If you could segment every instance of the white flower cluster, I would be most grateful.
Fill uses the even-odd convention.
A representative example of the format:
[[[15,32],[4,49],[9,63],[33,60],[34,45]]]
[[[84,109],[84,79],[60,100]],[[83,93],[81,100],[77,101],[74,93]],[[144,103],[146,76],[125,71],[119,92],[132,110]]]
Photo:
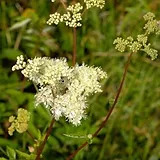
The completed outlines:
[[[84,0],[84,1],[86,4],[87,9],[91,8],[92,7],[97,7],[101,9],[103,8],[105,4],[105,0]]]
[[[81,119],[85,117],[85,109],[87,108],[87,104],[86,99],[91,95],[98,92],[102,92],[100,83],[99,81],[104,78],[107,78],[107,74],[98,67],[91,67],[84,65],[79,66],[78,64],[74,67],[69,67],[65,58],[59,59],[52,59],[44,57],[40,58],[29,59],[27,62],[26,67],[22,69],[22,74],[29,79],[39,86],[39,92],[35,96],[36,105],[43,104],[49,109],[57,121],[60,117],[65,116],[68,121],[75,125],[80,125]]]
[[[23,55],[21,55],[17,57],[17,61],[15,65],[12,67],[12,71],[23,69],[26,65],[26,62],[24,62],[24,58]]]
[[[63,16],[60,15],[60,13],[56,12],[55,13],[50,15],[50,18],[47,22],[47,24],[51,25],[51,24],[55,23],[54,24],[58,25],[60,23],[58,22],[63,22]]]
[[[50,15],[50,18],[47,22],[47,24],[52,25],[53,23],[57,25],[60,23],[58,22],[64,22],[67,26],[72,27],[79,27],[83,25],[79,22],[82,20],[82,13],[80,12],[83,8],[80,3],[76,3],[76,4],[68,6],[67,11],[68,12],[62,15],[59,13],[55,12],[55,13]]]

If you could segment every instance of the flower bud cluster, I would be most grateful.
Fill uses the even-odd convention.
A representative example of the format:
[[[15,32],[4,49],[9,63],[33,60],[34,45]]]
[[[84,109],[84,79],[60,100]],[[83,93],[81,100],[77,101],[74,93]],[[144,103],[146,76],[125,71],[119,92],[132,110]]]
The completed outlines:
[[[155,16],[153,13],[149,12],[145,15],[144,14],[144,19],[146,22],[145,26],[144,27],[145,31],[146,29],[146,34],[154,33],[155,31],[156,34],[160,34],[160,29],[159,20],[158,22],[155,18],[154,20]]]
[[[126,48],[126,47],[128,44],[129,43],[128,40],[122,39],[121,37],[117,37],[114,41],[113,44],[116,44],[115,49],[116,49],[121,52],[124,52]]]
[[[128,39],[124,39],[120,37],[114,40],[113,44],[117,45],[114,48],[121,52],[124,52],[126,49],[127,48],[132,52],[138,52],[140,50],[145,52],[151,57],[151,61],[152,60],[156,59],[158,55],[156,50],[150,47],[151,44],[149,43],[147,43],[149,34],[153,33],[153,32],[157,34],[160,32],[160,26],[158,26],[158,21],[154,19],[155,15],[152,13],[150,12],[145,15],[144,16],[145,21],[147,21],[144,28],[146,33],[138,35],[136,40],[135,40],[131,37],[126,38]]]
[[[52,25],[53,23],[57,25],[61,22],[63,22],[67,25],[65,26],[74,27],[78,27],[82,26],[81,22],[80,22],[82,19],[82,13],[80,12],[83,8],[80,3],[76,3],[76,4],[68,6],[67,11],[68,12],[62,15],[59,13],[55,12],[55,13],[50,15],[50,18],[47,22],[47,24]]]
[[[39,91],[35,96],[35,102],[36,106],[42,104],[49,109],[56,120],[59,120],[60,117],[65,116],[67,121],[71,122],[72,124],[76,125],[80,124],[82,118],[85,118],[86,115],[85,110],[87,107],[87,98],[91,95],[98,92],[102,92],[100,82],[101,79],[107,78],[107,74],[101,69],[97,67],[90,67],[84,64],[80,66],[78,64],[74,67],[69,67],[67,63],[65,58],[59,59],[52,59],[45,57],[41,58],[29,59],[28,60],[25,68],[21,71],[23,75],[35,83],[39,87]]]
[[[25,132],[28,128],[28,124],[30,117],[30,113],[26,110],[21,108],[19,109],[18,110],[18,114],[17,119],[15,116],[11,116],[9,119],[9,121],[11,124],[11,125],[8,129],[8,131],[9,135],[13,135],[13,133],[15,130],[20,133],[21,133]]]
[[[51,24],[55,23],[54,24],[58,25],[60,23],[58,22],[63,22],[63,17],[59,14],[61,13],[56,12],[55,13],[50,15],[50,18],[47,22],[47,24],[51,25]]]
[[[101,9],[103,8],[105,4],[105,0],[84,0],[84,1],[86,4],[87,9],[91,8],[92,7],[97,7]]]

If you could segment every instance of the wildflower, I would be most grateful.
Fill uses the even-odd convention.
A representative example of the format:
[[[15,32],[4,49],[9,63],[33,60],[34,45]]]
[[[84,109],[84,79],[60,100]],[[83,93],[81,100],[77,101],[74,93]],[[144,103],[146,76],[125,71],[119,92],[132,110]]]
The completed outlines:
[[[60,23],[58,22],[63,22],[67,25],[65,26],[74,27],[80,27],[82,25],[80,21],[82,20],[82,15],[80,11],[84,8],[82,7],[80,3],[76,3],[76,4],[68,6],[67,8],[67,12],[66,13],[62,15],[59,13],[55,12],[55,13],[50,15],[50,19],[47,22],[47,24],[52,25],[53,23],[57,25]]]
[[[150,21],[154,19],[155,17],[155,15],[151,12],[147,12],[149,13],[146,13],[143,17],[145,21]]]
[[[120,37],[118,37],[118,38],[114,40],[113,44],[116,44],[116,47],[115,47],[118,51],[123,52],[125,51],[126,47],[128,44],[128,40],[123,39]]]
[[[63,22],[63,16],[60,15],[60,13],[56,12],[54,14],[50,14],[50,18],[47,22],[47,24],[51,25],[51,24],[55,23],[54,24],[58,25],[60,23],[58,22]]]
[[[147,34],[154,33],[152,32],[157,32],[159,28],[158,29],[158,24],[157,20],[151,20],[149,21],[145,24],[144,29],[145,29]]]
[[[57,12],[56,12],[52,14],[50,14],[50,17],[48,21],[47,22],[48,25],[52,25],[53,24],[57,25],[61,22],[64,22],[66,26],[77,28],[75,27],[80,27],[83,25],[81,24],[82,18],[82,13],[83,7],[79,2],[72,5],[69,5],[66,9],[66,13],[62,14],[61,14]],[[86,4],[86,8],[88,9],[92,7],[97,7],[101,9],[103,8],[105,4],[105,0],[84,0],[85,4]],[[52,0],[53,3],[56,0]]]
[[[65,58],[57,59],[53,59],[45,57],[41,58],[27,59],[26,67],[21,70],[22,74],[30,80],[34,82],[38,87],[39,85],[39,90],[35,96],[35,102],[36,106],[43,104],[47,108],[48,108],[56,120],[59,120],[60,117],[64,116],[66,119],[68,121],[75,125],[80,125],[82,118],[86,117],[85,111],[87,107],[87,98],[91,95],[98,92],[102,92],[101,86],[100,84],[100,80],[106,78],[107,74],[101,69],[97,67],[90,67],[84,64],[80,66],[78,64],[74,67],[69,67],[67,63]]]
[[[155,17],[156,16],[152,13],[150,12],[145,15],[144,16],[144,20],[147,21],[144,27],[145,31],[145,33],[143,34],[137,35],[137,40],[135,40],[131,37],[127,37],[127,39],[126,40],[119,37],[118,38],[114,40],[113,44],[116,44],[115,49],[116,49],[121,52],[124,52],[127,47],[131,52],[138,52],[139,50],[143,51],[148,54],[151,58],[151,60],[152,60],[156,59],[158,55],[156,50],[150,47],[151,44],[149,43],[147,43],[149,34],[153,33],[160,34],[160,27],[158,21],[154,19]]]
[[[141,50],[147,53],[151,58],[151,60],[155,60],[157,58],[158,54],[157,53],[158,51],[152,48],[150,48],[150,43],[146,45],[145,45],[143,49]]]
[[[132,52],[136,52],[141,49],[142,46],[139,42],[135,41],[129,45],[128,46]]]
[[[97,7],[101,9],[103,8],[105,4],[105,0],[84,0],[84,1],[86,4],[87,9],[91,8],[92,7]]]
[[[146,35],[142,34],[140,35],[138,35],[137,38],[138,42],[142,43],[144,46],[147,42],[148,38]]]
[[[145,17],[143,17],[145,21],[147,21],[144,27],[145,31],[146,29],[146,34],[149,34],[155,32],[158,34],[160,32],[160,28],[159,23],[155,18],[154,20],[155,16],[153,13],[149,12],[148,13],[143,16]]]
[[[9,135],[13,135],[13,133],[15,130],[20,133],[21,133],[25,132],[28,128],[28,124],[30,117],[30,115],[28,111],[24,109],[20,108],[19,110],[18,108],[18,114],[17,119],[15,116],[11,116],[9,119],[9,121],[11,124],[11,125],[8,129],[8,131]]]

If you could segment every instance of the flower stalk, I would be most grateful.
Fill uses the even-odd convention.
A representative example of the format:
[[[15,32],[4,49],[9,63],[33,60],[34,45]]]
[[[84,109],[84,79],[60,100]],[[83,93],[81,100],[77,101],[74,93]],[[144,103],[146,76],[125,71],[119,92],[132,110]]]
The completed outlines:
[[[119,86],[119,88],[116,95],[114,102],[112,106],[108,112],[104,120],[99,127],[95,132],[95,133],[92,134],[92,138],[96,137],[99,133],[106,125],[117,103],[121,92],[123,87],[124,83],[127,73],[131,60],[133,53],[132,51],[128,57],[128,59],[125,66],[123,76]],[[84,147],[88,145],[88,141],[85,142],[75,151],[65,160],[70,160],[76,156],[78,152],[84,148]]]
[[[54,118],[53,118],[47,131],[45,137],[43,141],[38,149],[36,159],[34,160],[40,160],[40,156],[44,148],[49,136],[50,136],[53,126],[55,121]]]

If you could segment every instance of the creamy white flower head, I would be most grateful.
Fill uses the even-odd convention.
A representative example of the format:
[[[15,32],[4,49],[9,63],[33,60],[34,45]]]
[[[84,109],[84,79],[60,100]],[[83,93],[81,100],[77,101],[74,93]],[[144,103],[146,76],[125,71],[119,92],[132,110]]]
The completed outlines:
[[[107,78],[107,74],[97,67],[90,67],[84,64],[80,66],[78,64],[73,67],[69,67],[65,58],[59,59],[52,59],[45,57],[41,58],[29,59],[26,64],[25,68],[22,68],[22,74],[26,77],[35,83],[36,83],[39,88],[38,92],[35,96],[35,101],[36,105],[43,104],[47,108],[49,108],[52,114],[57,121],[60,117],[64,116],[66,119],[68,121],[75,125],[79,125],[82,119],[86,117],[85,111],[87,107],[87,100],[88,96],[98,92],[102,92],[101,87],[100,80],[106,78]]]
[[[96,67],[90,67],[84,64],[81,65],[83,66],[76,65],[74,69],[74,72],[75,80],[78,80],[79,82],[79,84],[77,84],[81,87],[81,91],[83,88],[83,91],[82,91],[84,95],[88,95],[94,93],[101,92],[102,90],[101,91],[101,86],[99,82],[102,79],[106,77],[107,77],[106,73],[101,70],[100,68]]]
[[[53,86],[56,86],[57,82],[62,79],[60,78],[63,77],[70,77],[71,75],[72,69],[70,69],[67,63],[65,58],[61,59],[52,59],[45,57],[42,58],[38,57],[40,58],[29,59],[25,69],[22,70],[22,74],[26,77],[28,78],[35,83],[41,85],[41,86],[44,85],[49,84]]]
[[[81,120],[81,119],[85,117],[85,115],[84,113],[87,106],[85,102],[85,97],[82,96],[75,92],[73,92],[67,91],[64,95],[60,95],[56,97],[54,101],[54,105],[51,107],[51,111],[57,121],[63,114],[65,116],[68,121],[75,125],[79,125]]]
[[[40,91],[35,95],[35,103],[37,107],[39,104],[44,104],[47,108],[51,108],[49,107],[53,106],[54,103],[53,98],[52,88],[49,86],[44,86],[46,87],[42,87],[38,90]]]
[[[105,4],[105,0],[84,0],[84,1],[86,4],[87,9],[91,8],[92,7],[97,7],[101,9],[103,8]]]

